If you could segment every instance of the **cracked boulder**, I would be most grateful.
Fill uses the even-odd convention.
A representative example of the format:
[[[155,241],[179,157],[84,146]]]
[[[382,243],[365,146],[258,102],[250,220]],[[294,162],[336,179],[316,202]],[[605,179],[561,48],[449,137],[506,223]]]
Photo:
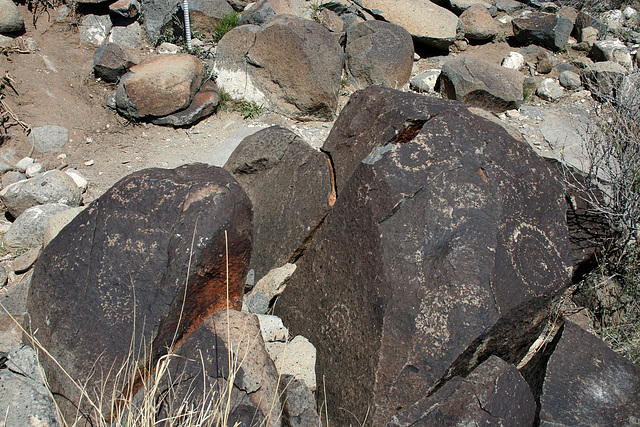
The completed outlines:
[[[534,424],[536,405],[533,395],[528,385],[515,366],[507,363],[496,356],[492,356],[465,378],[455,377],[450,380],[432,395],[421,399],[409,408],[393,418],[387,427],[407,427],[419,425],[479,425],[530,426]]]
[[[131,67],[127,73],[121,77],[116,93],[116,108],[119,113],[130,119],[144,119],[170,115],[189,107],[196,93],[201,87],[206,74],[203,64],[197,57],[186,54],[177,54],[173,55],[157,55],[143,61],[139,64]]]
[[[295,119],[306,120],[311,119],[330,120],[336,111],[342,73],[343,57],[341,48],[333,35],[319,23],[289,15],[279,15],[261,27],[254,25],[244,25],[236,28],[225,35],[217,46],[215,69],[218,76],[217,83],[234,98],[247,100]]]
[[[27,304],[31,321],[25,328],[34,332],[40,342],[76,381],[86,385],[89,396],[100,395],[101,379],[106,378],[106,392],[110,395],[114,386],[113,367],[123,365],[127,359],[143,353],[148,360],[128,360],[132,363],[155,363],[173,343],[178,344],[207,317],[225,307],[240,308],[251,247],[251,203],[241,187],[229,173],[222,169],[202,164],[191,164],[172,169],[146,169],[125,177],[80,213],[47,245],[35,266]],[[81,409],[85,411],[86,400],[81,401],[79,391],[48,357],[42,360],[52,392],[61,397],[58,402],[68,422],[76,415],[75,404],[82,404]],[[121,385],[134,379],[118,378]]]
[[[156,394],[159,413],[159,418],[171,416],[176,409],[176,402],[186,403],[196,408],[217,408],[226,415],[227,425],[278,427],[282,425],[281,415],[282,409],[280,397],[278,372],[266,349],[261,333],[258,318],[252,314],[231,310],[221,310],[206,319],[186,338],[169,359],[167,374],[159,380]],[[143,393],[139,393],[135,400],[141,401]]]
[[[564,325],[557,345],[547,365],[542,394],[540,398],[540,426],[611,425],[637,425],[640,420],[640,368],[612,350],[599,338],[572,322],[567,321]]]
[[[311,237],[320,225],[335,200],[329,159],[325,154],[315,150],[293,132],[277,125],[257,132],[242,141],[224,166],[238,181],[244,188],[252,202],[254,211],[253,224],[253,249],[250,266],[255,270],[256,279],[260,279],[272,269],[294,261],[301,253]]]
[[[306,336],[318,350],[317,378],[325,383],[330,420],[339,425],[350,423],[349,410],[360,420],[367,415],[373,425],[383,425],[449,377],[466,374],[492,354],[512,364],[522,359],[547,320],[550,300],[570,283],[571,267],[563,188],[548,168],[523,140],[514,138],[491,114],[478,108],[450,101],[373,87],[355,93],[336,122],[323,148],[331,157],[335,166],[337,201],[297,265],[296,270],[275,306],[275,314],[281,317],[292,333]]]
[[[395,88],[400,88],[408,83],[412,68],[414,51],[412,38],[405,29],[397,25],[381,21],[367,21],[351,25],[347,32],[347,40],[345,50],[346,69],[355,81],[358,87],[362,88],[372,85],[377,85]]]
[[[524,75],[518,71],[499,66],[470,56],[451,60],[443,64],[441,76],[441,91],[446,98],[453,99],[488,109],[494,112],[502,112],[512,109],[518,109],[524,100],[523,93]]]

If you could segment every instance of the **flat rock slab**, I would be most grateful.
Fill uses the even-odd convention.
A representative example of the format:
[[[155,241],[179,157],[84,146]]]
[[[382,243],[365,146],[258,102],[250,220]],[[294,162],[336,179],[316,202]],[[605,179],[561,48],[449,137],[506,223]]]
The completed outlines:
[[[244,188],[252,202],[254,209],[253,234],[254,242],[251,266],[255,271],[256,279],[260,279],[272,269],[294,261],[308,243],[308,239],[319,227],[333,202],[331,170],[328,157],[324,154],[311,148],[307,143],[291,131],[277,125],[258,132],[244,139],[228,160],[225,166]]]
[[[427,0],[362,0],[358,2],[369,12],[382,17],[387,21],[398,25],[406,29],[413,37],[416,42],[440,49],[446,49],[455,41],[457,33],[462,29],[462,24],[454,13]]]
[[[344,408],[363,420],[367,412],[373,425],[380,425],[433,389],[443,379],[468,373],[477,363],[493,353],[511,364],[523,356],[545,325],[550,300],[571,281],[571,260],[565,215],[564,189],[543,161],[525,142],[514,138],[487,111],[444,100],[373,87],[357,92],[336,122],[324,148],[332,157],[336,170],[337,202],[300,260],[275,309],[292,333],[306,336],[318,349],[317,377],[325,383],[330,417],[339,425],[354,419],[347,412],[332,408]],[[357,136],[360,129],[373,140]]]
[[[601,339],[584,330],[572,322],[567,321],[564,326],[561,337],[548,363],[543,388],[543,393],[540,399],[540,426],[611,425],[637,425],[640,418],[640,368],[625,358],[611,350]]]
[[[513,29],[515,38],[522,44],[528,44],[533,43],[557,51],[564,48],[573,29],[573,23],[571,20],[559,15],[540,12],[530,12],[512,20]]]
[[[465,378],[455,377],[450,380],[434,394],[420,400],[399,415],[393,417],[387,427],[409,427],[419,425],[431,426],[442,425],[485,425],[528,426],[533,425],[536,411],[536,403],[529,387],[514,365],[509,364],[493,355]]]
[[[209,80],[203,84],[201,88],[197,91],[188,107],[183,110],[177,112],[163,117],[151,120],[153,123],[159,125],[170,125],[175,127],[188,126],[194,124],[200,120],[214,113],[220,101],[220,90],[214,81]]]
[[[113,387],[113,377],[108,376],[110,369],[123,363],[133,352],[154,365],[167,348],[179,343],[208,316],[227,306],[240,308],[251,247],[251,203],[240,186],[224,169],[194,163],[171,169],[146,169],[125,177],[79,214],[46,246],[35,267],[27,305],[32,322],[26,328],[38,331],[36,336],[72,377],[86,385],[88,392],[93,395],[103,378],[107,378],[106,388]],[[43,360],[51,389],[75,403],[79,401],[78,391],[51,361]],[[61,400],[62,410],[66,417],[75,415],[75,409]],[[120,378],[125,383],[134,379]]]

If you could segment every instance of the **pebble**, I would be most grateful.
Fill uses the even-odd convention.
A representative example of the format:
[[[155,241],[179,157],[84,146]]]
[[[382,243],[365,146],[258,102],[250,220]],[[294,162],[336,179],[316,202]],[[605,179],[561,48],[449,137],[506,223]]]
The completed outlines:
[[[90,160],[88,161],[87,161],[83,164],[86,166],[90,166],[94,165],[95,161],[94,163],[94,160]]]
[[[29,157],[25,157],[16,163],[16,169],[20,172],[24,173],[29,165],[33,164],[34,163],[34,159]]]
[[[26,167],[25,174],[27,178],[31,178],[44,171],[44,166],[40,163],[33,163]]]

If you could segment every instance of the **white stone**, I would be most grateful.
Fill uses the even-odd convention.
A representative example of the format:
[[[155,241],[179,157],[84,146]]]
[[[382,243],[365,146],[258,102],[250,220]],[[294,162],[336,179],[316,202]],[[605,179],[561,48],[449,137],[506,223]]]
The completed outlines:
[[[298,335],[291,341],[287,343],[279,342],[269,342],[265,344],[266,349],[275,365],[279,375],[291,375],[296,379],[303,381],[308,388],[312,391],[316,391],[316,376],[315,372],[316,358],[316,350],[309,340],[302,336]]]
[[[245,296],[246,301],[250,300],[257,292],[262,292],[271,300],[276,296],[283,292],[286,286],[286,283],[296,269],[296,265],[294,264],[288,263],[283,266],[272,270],[258,281],[250,293]]]
[[[171,43],[165,42],[163,42],[163,43],[159,45],[157,49],[157,53],[162,54],[174,54],[178,53],[180,48],[176,45]]]
[[[565,91],[562,87],[557,80],[550,78],[545,78],[540,84],[536,92],[539,97],[545,100],[549,101],[554,102],[561,98],[561,97],[565,95]]]
[[[220,88],[228,93],[233,99],[243,99],[249,102],[254,102],[259,105],[269,108],[271,104],[267,96],[259,89],[254,85],[248,73],[240,70],[234,70],[218,68],[217,63],[214,67],[214,71],[217,75],[216,83]]]
[[[509,52],[503,60],[501,65],[506,68],[513,69],[518,71],[522,69],[524,65],[524,56],[517,52]]]
[[[87,189],[88,185],[88,181],[77,171],[73,169],[69,169],[64,172],[71,177],[78,186],[78,187],[82,189],[83,191]]]
[[[288,329],[284,325],[281,319],[277,316],[260,314],[255,314],[258,318],[263,339],[265,342],[286,342],[288,339]]]
[[[29,157],[25,157],[16,163],[16,169],[20,172],[24,173],[29,165],[33,164],[34,163],[34,159]]]
[[[638,14],[637,10],[630,6],[627,6],[623,11],[623,16],[627,19],[632,19],[638,16]]]
[[[27,178],[31,178],[44,171],[44,166],[40,163],[31,163],[25,170],[25,174]]]

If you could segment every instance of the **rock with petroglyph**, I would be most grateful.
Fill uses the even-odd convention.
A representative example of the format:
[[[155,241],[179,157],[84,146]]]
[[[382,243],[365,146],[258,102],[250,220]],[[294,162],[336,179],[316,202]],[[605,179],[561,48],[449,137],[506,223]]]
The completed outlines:
[[[520,359],[539,335],[549,314],[550,299],[571,283],[571,260],[565,215],[564,190],[542,159],[487,111],[455,102],[371,86],[354,94],[336,122],[322,150],[332,157],[335,169],[337,201],[297,264],[297,268],[275,306],[275,314],[281,317],[291,333],[305,336],[318,348],[318,371],[325,381],[329,418],[339,425],[355,418],[371,420],[372,425],[384,425],[399,411],[433,390],[442,379],[466,374],[490,354],[504,354],[509,364]]]
[[[11,215],[16,218],[31,207],[48,203],[60,203],[72,207],[79,205],[82,198],[82,191],[71,177],[62,171],[55,170],[51,170],[29,179],[20,181],[12,184],[0,191],[0,198]]]
[[[507,363],[498,357],[492,356],[464,378],[454,377],[432,395],[423,398],[393,418],[387,427],[407,427],[414,426],[418,423],[424,425],[460,425],[472,420],[477,425],[501,425],[522,426],[534,424],[536,405],[534,397],[529,386],[514,365]]]
[[[256,279],[260,279],[272,269],[294,261],[301,253],[311,237],[319,227],[334,201],[335,193],[332,184],[332,174],[329,159],[324,153],[315,150],[293,132],[278,126],[272,126],[245,138],[235,150],[225,165],[243,187],[251,200],[254,208],[253,227],[254,250],[251,259],[251,268],[255,269]]]
[[[253,102],[295,119],[308,120],[314,119],[329,120],[335,115],[342,74],[343,56],[342,50],[335,38],[325,27],[316,22],[289,15],[279,15],[262,26],[252,25],[243,25],[232,30],[225,35],[217,46],[215,68],[218,85],[233,97]]]
[[[143,355],[153,365],[173,343],[179,343],[208,316],[227,306],[240,309],[251,246],[251,203],[236,180],[223,169],[203,164],[191,164],[172,169],[146,169],[125,177],[80,213],[46,246],[35,267],[27,305],[31,320],[29,328],[36,331],[41,343],[76,381],[86,385],[86,391],[91,395],[100,394],[101,383],[113,366],[120,366],[131,353]],[[58,402],[66,419],[76,419],[75,404],[82,404],[78,390],[47,358],[45,368],[53,394],[66,397]],[[115,383],[111,375],[105,385],[110,396]],[[120,378],[125,384],[133,378]]]

